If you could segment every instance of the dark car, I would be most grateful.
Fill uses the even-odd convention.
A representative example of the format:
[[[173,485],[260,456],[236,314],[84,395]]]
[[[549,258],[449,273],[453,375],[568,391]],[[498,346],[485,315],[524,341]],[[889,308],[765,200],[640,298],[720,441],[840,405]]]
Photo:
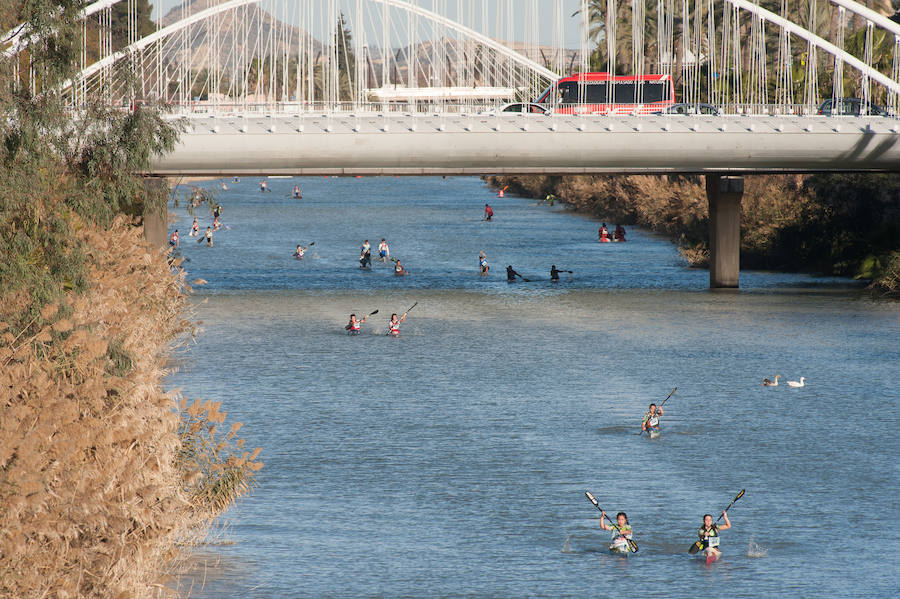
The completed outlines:
[[[718,108],[713,105],[705,103],[677,103],[653,114],[663,114],[698,115],[718,116],[720,113]]]
[[[860,98],[842,98],[836,101],[832,99],[826,100],[819,105],[817,112],[818,115],[829,116],[859,116],[862,114],[877,116],[887,115],[884,108],[870,102],[865,104]]]

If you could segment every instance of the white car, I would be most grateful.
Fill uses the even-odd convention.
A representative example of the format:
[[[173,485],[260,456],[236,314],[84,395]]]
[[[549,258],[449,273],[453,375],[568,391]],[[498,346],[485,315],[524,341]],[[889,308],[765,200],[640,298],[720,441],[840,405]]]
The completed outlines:
[[[506,104],[498,108],[485,111],[480,113],[484,115],[513,114],[529,114],[548,115],[552,113],[550,108],[541,104],[526,102],[516,102]]]

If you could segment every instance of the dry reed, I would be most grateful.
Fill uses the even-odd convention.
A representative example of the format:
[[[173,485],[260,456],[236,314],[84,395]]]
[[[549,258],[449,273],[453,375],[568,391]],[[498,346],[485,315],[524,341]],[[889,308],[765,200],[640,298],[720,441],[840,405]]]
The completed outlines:
[[[236,435],[239,425],[232,425],[225,435],[216,435],[226,416],[218,404],[207,402],[183,411],[161,387],[164,361],[175,345],[193,330],[186,313],[184,274],[169,265],[163,252],[147,249],[140,241],[140,233],[120,218],[108,231],[81,222],[79,234],[88,249],[89,285],[86,294],[68,294],[63,301],[45,306],[37,318],[38,333],[23,337],[0,321],[0,597],[153,597],[171,594],[160,583],[163,572],[187,543],[201,535],[213,517],[251,487],[259,452],[245,453]],[[4,313],[29,304],[26,291],[0,295]]]

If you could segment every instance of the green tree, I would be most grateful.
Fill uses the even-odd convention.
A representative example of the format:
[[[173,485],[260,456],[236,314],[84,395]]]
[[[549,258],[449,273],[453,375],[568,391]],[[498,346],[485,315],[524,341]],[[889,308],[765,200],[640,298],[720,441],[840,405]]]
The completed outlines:
[[[352,48],[352,35],[343,13],[339,12],[333,43],[336,49],[339,81],[339,99],[344,100],[353,100],[356,80],[356,58]]]

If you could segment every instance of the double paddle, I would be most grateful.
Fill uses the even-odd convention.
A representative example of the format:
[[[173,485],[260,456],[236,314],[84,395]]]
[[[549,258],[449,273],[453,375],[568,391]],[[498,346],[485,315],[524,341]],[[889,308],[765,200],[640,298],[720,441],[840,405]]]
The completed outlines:
[[[705,543],[703,540],[699,540],[692,544],[688,551],[692,555],[697,553],[704,548]],[[729,510],[735,503],[738,500],[744,495],[745,491],[743,488],[726,508],[722,510],[723,514]],[[722,513],[716,520],[714,524],[717,524],[722,517]]]
[[[365,320],[369,317],[378,313],[380,311],[377,309],[367,315],[362,319]],[[345,330],[349,330],[353,327],[349,324],[345,326]]]
[[[588,500],[602,513],[605,518],[612,526],[616,530],[621,533],[621,531],[617,525],[604,513],[597,500],[592,493],[586,491],[585,494]],[[636,542],[632,539],[625,537],[631,552],[635,554],[639,550]]]
[[[670,393],[667,397],[667,398],[657,407],[662,408],[669,398],[671,398],[677,390],[676,386]],[[638,433],[635,435],[641,436],[644,431],[643,427],[642,430]]]

